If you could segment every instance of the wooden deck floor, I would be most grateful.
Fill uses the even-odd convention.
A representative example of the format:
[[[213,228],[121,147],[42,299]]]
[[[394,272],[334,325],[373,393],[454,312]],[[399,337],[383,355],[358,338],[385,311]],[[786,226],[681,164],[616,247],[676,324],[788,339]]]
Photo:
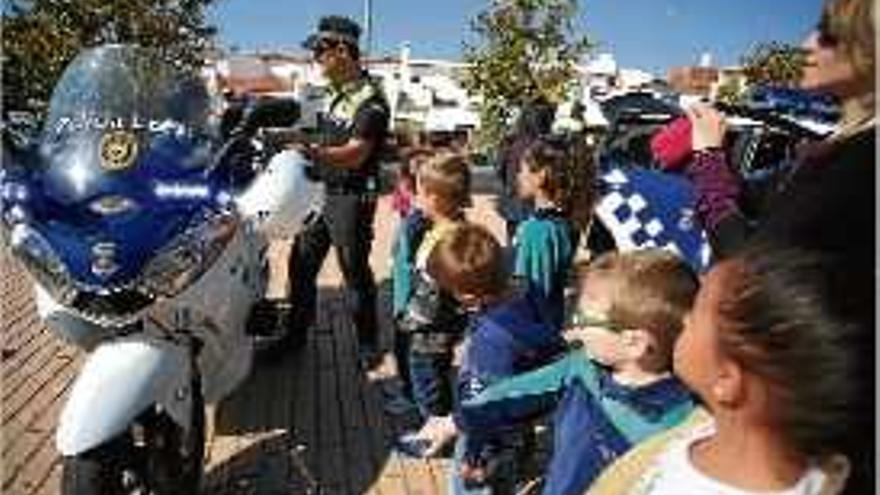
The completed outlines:
[[[318,279],[321,287],[319,320],[305,349],[275,364],[256,362],[250,377],[238,391],[214,409],[215,425],[209,441],[204,493],[210,494],[413,494],[445,494],[449,461],[437,460],[429,462],[402,458],[390,448],[390,438],[413,424],[415,418],[393,418],[382,412],[382,385],[395,377],[390,361],[368,376],[355,365],[355,337],[334,256],[330,256]],[[2,356],[0,390],[2,394],[2,467],[0,493],[13,495],[58,493],[61,466],[54,445],[54,427],[67,391],[84,356],[55,337],[36,318],[31,285],[25,273],[5,253],[0,256],[0,303]],[[391,236],[397,220],[383,199],[376,218],[376,234],[371,261],[381,288],[383,309],[387,307]],[[502,225],[491,209],[491,197],[477,196],[471,217],[501,235]],[[383,338],[386,348],[390,343],[387,321],[383,321]],[[277,282],[274,291],[282,290]]]

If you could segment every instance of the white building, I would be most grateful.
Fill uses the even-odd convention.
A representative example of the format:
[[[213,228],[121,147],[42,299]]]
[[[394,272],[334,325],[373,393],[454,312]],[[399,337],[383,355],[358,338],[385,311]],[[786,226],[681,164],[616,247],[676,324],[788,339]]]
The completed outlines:
[[[475,129],[479,123],[474,103],[459,82],[464,63],[425,59],[411,59],[409,46],[404,44],[398,57],[390,57],[368,60],[367,65],[372,76],[379,80],[391,106],[393,125],[402,124],[429,132],[449,132]],[[228,88],[234,91],[294,97],[303,104],[301,126],[315,126],[317,113],[326,106],[326,82],[310,57],[280,53],[237,55],[219,59],[206,73],[211,75],[209,82],[218,92]]]
[[[371,59],[366,61],[370,73],[379,80],[391,104],[392,126],[432,132],[471,131],[480,125],[475,98],[469,96],[460,82],[466,64],[443,60],[413,58],[408,44],[404,42],[397,56]],[[234,55],[218,59],[213,68],[216,87],[256,93],[295,97],[303,106],[301,125],[307,127],[316,125],[316,115],[326,107],[326,84],[318,68],[308,56],[281,52]],[[599,53],[578,67],[579,80],[567,103],[560,106],[560,119],[569,115],[574,100],[583,103],[585,124],[589,127],[599,127],[607,125],[598,103],[612,95],[650,86],[657,80],[652,74],[638,69],[622,68],[611,53]]]

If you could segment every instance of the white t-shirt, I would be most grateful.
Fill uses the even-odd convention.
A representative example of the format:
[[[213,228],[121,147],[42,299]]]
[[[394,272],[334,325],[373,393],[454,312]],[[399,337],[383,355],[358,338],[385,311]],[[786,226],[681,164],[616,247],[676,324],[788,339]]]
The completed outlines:
[[[700,440],[714,434],[714,425],[710,423],[695,430],[692,435],[671,443],[665,452],[661,454],[657,462],[638,482],[630,492],[630,495],[815,495],[820,493],[826,481],[826,474],[816,466],[810,466],[798,482],[788,489],[777,491],[762,491],[758,492],[739,489],[723,483],[700,472],[692,463],[689,455],[690,447]]]

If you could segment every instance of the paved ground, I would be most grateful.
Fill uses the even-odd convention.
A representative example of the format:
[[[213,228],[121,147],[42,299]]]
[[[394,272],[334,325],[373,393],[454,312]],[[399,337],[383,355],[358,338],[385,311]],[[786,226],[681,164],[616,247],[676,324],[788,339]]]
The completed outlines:
[[[333,255],[321,270],[320,318],[306,349],[273,366],[257,362],[248,381],[232,396],[215,408],[215,426],[209,441],[204,493],[217,494],[296,494],[314,492],[330,494],[445,494],[446,461],[415,461],[401,458],[389,448],[389,439],[414,419],[386,417],[381,408],[381,388],[394,375],[390,359],[379,371],[367,376],[354,365],[354,332],[347,316],[346,301]],[[2,393],[2,470],[0,492],[13,495],[58,493],[60,465],[53,441],[55,423],[71,381],[83,360],[83,355],[53,336],[36,318],[30,281],[20,267],[4,252],[0,254],[0,302],[2,359],[0,389]],[[383,304],[387,306],[388,274],[390,266],[390,239],[397,220],[383,199],[376,220],[376,237],[371,262],[383,289]],[[502,225],[492,210],[490,197],[478,194],[470,218],[489,226],[501,239]],[[275,279],[274,292],[283,290],[284,279]],[[277,258],[283,260],[283,244]]]

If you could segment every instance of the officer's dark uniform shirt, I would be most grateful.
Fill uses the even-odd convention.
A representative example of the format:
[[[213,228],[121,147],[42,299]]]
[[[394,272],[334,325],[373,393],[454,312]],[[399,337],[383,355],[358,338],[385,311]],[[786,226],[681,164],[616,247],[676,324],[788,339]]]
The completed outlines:
[[[331,93],[327,111],[320,116],[318,124],[322,145],[338,146],[343,145],[352,138],[359,138],[374,143],[373,147],[365,161],[355,169],[348,169],[319,163],[321,176],[325,183],[330,194],[356,194],[376,191],[379,162],[379,158],[389,125],[389,107],[381,88],[364,71],[358,79],[345,84]]]

